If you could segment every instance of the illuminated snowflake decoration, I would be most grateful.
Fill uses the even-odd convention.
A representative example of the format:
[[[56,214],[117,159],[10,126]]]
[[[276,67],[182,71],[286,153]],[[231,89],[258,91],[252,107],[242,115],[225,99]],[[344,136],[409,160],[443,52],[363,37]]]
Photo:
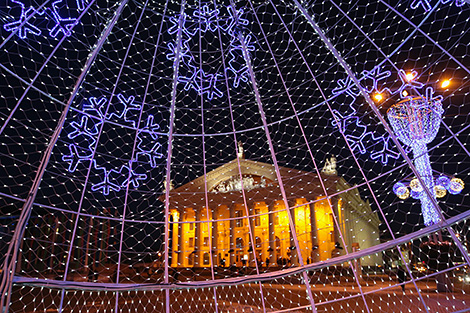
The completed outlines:
[[[427,12],[432,10],[432,7],[431,0],[413,0],[410,5],[411,8],[414,9],[422,8],[423,9]],[[461,7],[467,2],[464,0],[439,0],[437,1],[443,4],[447,4],[452,5],[454,2],[457,7]]]
[[[100,131],[105,121],[114,121],[134,127],[138,126],[139,122],[136,112],[140,112],[142,106],[135,103],[135,96],[126,97],[122,94],[117,94],[117,100],[112,103],[105,97],[96,98],[91,96],[82,106],[82,111],[77,120],[71,121],[67,137],[74,142],[68,144],[69,153],[62,156],[62,160],[68,163],[68,172],[75,172],[80,164],[88,161],[92,162],[91,166],[100,178],[98,183],[92,184],[91,190],[108,195],[111,191],[118,192],[130,186],[137,189],[149,176],[145,173],[138,173],[136,169],[137,162],[147,164],[152,168],[157,167],[159,159],[163,159],[162,146],[158,141],[159,137],[156,132],[160,130],[160,125],[156,123],[153,115],[149,115],[147,119],[141,122],[144,126],[137,130],[136,147],[133,160],[116,168],[109,168],[101,164],[94,158],[96,145]]]
[[[371,131],[368,127],[357,115],[356,103],[360,102],[360,92],[358,88],[350,77],[346,77],[337,81],[337,87],[332,90],[333,99],[338,103],[341,95],[340,109],[333,110],[332,125],[336,127],[343,135],[352,151],[362,154],[370,153],[371,159],[377,160],[386,165],[390,159],[397,159],[401,156],[394,146],[392,141],[389,135],[378,135],[375,131]],[[411,79],[407,78],[407,73],[400,69],[397,74],[399,85],[392,88],[393,82],[387,80],[393,76],[391,71],[385,71],[379,65],[368,71],[363,71],[359,79],[362,89],[368,93],[384,93],[404,99],[410,94],[415,94],[427,99],[442,99],[442,96],[434,97],[434,91],[432,87],[427,87],[422,95],[421,90],[426,85],[416,80],[419,74],[415,71],[410,71]],[[408,147],[405,148],[409,151]]]
[[[239,35],[243,36],[247,50],[251,52],[255,50],[254,39],[252,34],[242,34],[249,23],[246,19],[242,18],[243,14],[243,9],[238,10],[231,6],[226,6],[227,16],[221,16],[219,9],[211,9],[207,4],[198,9],[190,16],[183,14],[177,17],[170,17],[171,25],[167,32],[176,37],[180,26],[182,39],[180,45],[175,41],[168,43],[167,59],[173,61],[178,57],[186,74],[180,75],[177,79],[179,83],[183,84],[185,90],[194,89],[200,96],[205,95],[210,100],[215,97],[219,98],[223,96],[219,86],[224,76],[223,73],[208,73],[203,69],[198,67],[191,53],[191,42],[194,36],[200,32],[204,35],[208,33],[220,32],[230,38],[230,47],[228,53],[229,57],[227,61],[226,75],[232,82],[233,87],[238,88],[241,82],[248,82],[249,74],[247,64],[244,62],[241,45],[239,41]]]
[[[31,6],[27,7],[24,3],[18,0],[12,0],[10,1],[16,5],[12,8],[18,8],[17,5],[21,9],[20,16],[11,22],[4,24],[4,29],[9,32],[15,32],[22,39],[26,39],[28,35],[35,36],[40,36],[43,32],[38,25],[48,25],[49,35],[53,38],[57,37],[61,33],[65,36],[71,36],[73,27],[79,23],[78,12],[83,11],[88,3],[86,0],[78,0],[73,4],[77,6],[73,10],[66,0],[59,0],[52,2],[48,6],[37,9]],[[69,16],[63,16],[64,12],[68,12]],[[46,23],[42,22],[46,19]]]

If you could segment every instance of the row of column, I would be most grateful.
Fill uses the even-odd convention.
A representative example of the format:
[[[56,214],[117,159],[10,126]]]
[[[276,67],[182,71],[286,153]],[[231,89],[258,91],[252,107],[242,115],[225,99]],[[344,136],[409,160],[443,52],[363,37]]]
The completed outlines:
[[[218,255],[218,234],[219,236],[218,222],[209,222],[201,221],[201,214],[204,209],[193,209],[195,213],[195,224],[194,228],[195,232],[194,239],[194,267],[200,267],[202,254],[201,246],[202,228],[202,223],[210,223],[210,230],[208,229],[208,236],[210,237],[212,252],[212,261],[214,265],[219,264]],[[177,254],[177,266],[183,266],[186,254],[183,250],[185,237],[183,231],[183,222],[181,216],[184,215],[180,212],[174,220],[179,222],[173,224],[173,241],[173,249]],[[276,204],[273,201],[268,207],[268,222],[269,258],[270,264],[276,264],[278,256],[277,255],[275,237],[275,223],[273,211]],[[236,211],[233,206],[229,211],[230,222],[229,233],[229,263],[225,265],[236,264],[236,253],[237,249],[236,244]],[[311,258],[312,262],[320,261],[318,250],[319,245],[318,238],[317,220],[315,214],[314,204],[310,204],[311,245]],[[342,244],[339,230],[336,226],[340,224],[338,212],[338,201],[335,196],[331,200],[333,217],[336,221],[333,226],[334,231],[333,236],[334,243]],[[247,217],[254,235],[249,237],[251,249],[250,260],[255,258],[256,243],[250,241],[256,237],[254,233],[255,227],[255,217],[249,217]],[[291,257],[291,263],[297,265],[299,251],[292,249],[295,245],[294,237],[291,230],[289,230],[290,237]],[[218,220],[218,209],[215,209],[212,214],[212,220]],[[250,216],[253,216],[255,206],[251,206],[249,210]],[[290,208],[289,216],[294,217],[294,209]],[[175,247],[174,241],[177,228],[177,246]],[[289,207],[294,207],[301,204],[295,203]],[[295,218],[292,218],[295,229]]]

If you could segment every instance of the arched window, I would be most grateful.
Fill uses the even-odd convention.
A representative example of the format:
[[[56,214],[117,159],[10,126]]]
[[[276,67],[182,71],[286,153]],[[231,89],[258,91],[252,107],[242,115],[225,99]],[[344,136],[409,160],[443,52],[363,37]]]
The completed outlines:
[[[189,266],[193,266],[194,264],[194,253],[191,253],[188,257],[188,264]]]
[[[203,254],[203,265],[209,265],[210,261],[210,257],[209,252],[208,254],[207,252]]]

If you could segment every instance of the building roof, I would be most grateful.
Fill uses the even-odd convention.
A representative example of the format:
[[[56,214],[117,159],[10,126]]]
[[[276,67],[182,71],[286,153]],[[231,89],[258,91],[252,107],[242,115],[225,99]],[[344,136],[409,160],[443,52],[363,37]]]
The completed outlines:
[[[251,205],[255,202],[264,202],[268,205],[275,201],[283,199],[282,192],[278,182],[274,165],[261,162],[243,159],[239,162],[235,159],[207,173],[206,177],[202,176],[179,187],[171,190],[169,194],[170,200],[170,208],[181,211],[186,208],[204,207],[206,203],[206,188],[209,207],[213,206],[224,205],[230,206],[235,203],[244,203],[240,180],[240,172],[243,179],[243,185],[247,203]],[[280,166],[279,170],[286,196],[289,201],[299,198],[304,198],[310,201],[324,195],[323,188],[316,173],[308,172]],[[336,193],[336,184],[340,178],[335,175],[321,174],[321,178],[330,194]],[[164,195],[159,199],[164,200]]]

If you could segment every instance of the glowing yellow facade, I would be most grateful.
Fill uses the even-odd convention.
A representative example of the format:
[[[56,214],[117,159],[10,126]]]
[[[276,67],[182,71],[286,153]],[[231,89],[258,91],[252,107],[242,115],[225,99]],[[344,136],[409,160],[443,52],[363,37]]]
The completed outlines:
[[[234,265],[239,266],[255,266],[255,260],[262,266],[294,265],[303,264],[326,260],[332,257],[354,251],[352,247],[363,249],[379,243],[378,218],[367,203],[360,198],[357,190],[352,189],[341,177],[322,175],[323,186],[333,194],[341,193],[327,200],[322,194],[318,177],[314,174],[281,167],[280,171],[287,200],[284,200],[272,165],[242,159],[239,166],[236,160],[208,173],[205,182],[203,177],[170,191],[170,207],[172,214],[171,267],[201,267]],[[380,263],[382,259],[378,256],[363,260],[363,265]],[[295,227],[296,236],[291,236],[291,227]]]

